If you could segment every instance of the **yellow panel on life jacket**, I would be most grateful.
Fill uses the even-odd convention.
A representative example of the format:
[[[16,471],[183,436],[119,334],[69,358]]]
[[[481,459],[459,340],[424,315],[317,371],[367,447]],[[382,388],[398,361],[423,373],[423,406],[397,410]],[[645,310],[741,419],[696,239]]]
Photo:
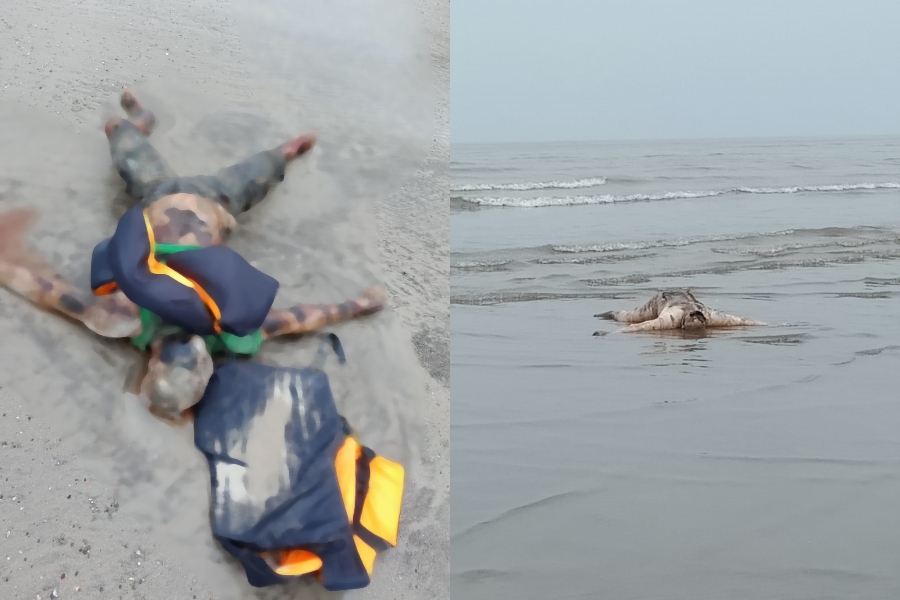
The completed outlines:
[[[347,437],[337,453],[335,461],[335,469],[342,498],[347,512],[348,518],[352,521],[355,510],[356,490],[356,466],[357,460],[362,452],[361,448],[357,442],[351,437]]]
[[[373,569],[376,556],[376,551],[359,537],[354,535],[354,540],[357,550],[359,556],[368,574],[371,576]]]
[[[396,547],[397,543],[404,477],[404,467],[377,455],[369,463],[369,483],[361,514],[360,524],[376,536]],[[349,519],[352,524],[356,506],[357,482],[357,461],[362,454],[362,448],[353,437],[348,436],[337,452],[335,458],[335,470],[342,499]],[[321,568],[321,560],[313,553],[301,549],[282,552],[279,568],[275,571],[282,575],[302,575],[311,573]],[[372,573],[377,552],[359,536],[353,535],[357,552],[368,574]]]
[[[377,456],[370,461],[369,466],[370,471],[368,492],[365,498],[360,519],[360,524],[372,533],[388,542],[393,546],[397,545],[398,532],[404,480],[404,468],[399,464],[388,460],[380,456]]]

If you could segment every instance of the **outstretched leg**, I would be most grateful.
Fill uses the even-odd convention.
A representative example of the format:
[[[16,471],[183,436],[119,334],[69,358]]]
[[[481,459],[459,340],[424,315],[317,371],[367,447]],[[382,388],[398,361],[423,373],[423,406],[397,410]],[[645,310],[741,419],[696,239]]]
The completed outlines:
[[[143,106],[130,91],[123,91],[120,101],[120,105],[129,117],[129,121],[133,123],[145,136],[149,136],[156,125],[156,119],[154,113]]]
[[[594,315],[595,317],[625,323],[638,323],[659,317],[659,309],[662,297],[659,293],[642,306],[634,310],[628,311],[610,311]]]
[[[155,126],[155,116],[139,102],[129,91],[122,93],[121,105],[128,115],[128,120],[115,117],[106,122],[105,131],[108,138],[113,165],[126,183],[126,192],[139,202],[153,185],[176,176],[174,172],[156,150],[152,147],[147,138]]]
[[[277,336],[309,333],[337,323],[377,313],[385,307],[384,291],[379,285],[370,289],[360,298],[345,301],[338,304],[304,304],[296,305],[288,309],[274,309],[270,311],[262,327],[262,332],[264,339],[270,339]]]
[[[706,326],[709,327],[728,327],[751,326],[762,326],[767,324],[762,322],[735,316],[716,311],[710,311]]]
[[[219,197],[231,214],[236,216],[248,210],[260,202],[274,185],[283,180],[287,163],[311,150],[316,142],[316,134],[310,133],[293,139],[271,150],[258,153],[237,164],[222,170],[217,174],[215,183]]]

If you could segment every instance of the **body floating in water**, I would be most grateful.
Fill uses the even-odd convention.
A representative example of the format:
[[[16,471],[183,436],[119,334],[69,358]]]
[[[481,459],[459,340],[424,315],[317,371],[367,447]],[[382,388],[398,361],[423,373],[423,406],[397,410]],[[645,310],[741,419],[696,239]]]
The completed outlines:
[[[129,119],[111,118],[105,125],[113,163],[136,204],[120,222],[116,236],[97,245],[92,262],[92,292],[76,288],[27,245],[28,232],[38,216],[33,209],[18,209],[0,215],[0,284],[40,307],[58,312],[79,321],[99,335],[111,338],[130,338],[140,348],[150,350],[148,370],[141,383],[141,394],[155,415],[175,420],[201,399],[214,369],[211,354],[225,350],[237,355],[256,353],[261,342],[278,336],[309,333],[343,321],[377,313],[386,305],[382,287],[374,286],[357,298],[333,304],[302,304],[283,309],[270,308],[278,282],[257,271],[225,245],[236,224],[235,217],[258,204],[283,177],[288,163],[309,151],[316,144],[315,134],[302,135],[270,150],[259,153],[212,176],[178,177],[147,139],[155,125],[155,117],[127,90],[121,97],[121,105]],[[140,286],[153,284],[197,294],[189,299],[205,309],[201,315],[205,323],[185,324],[175,327],[150,311],[141,298]],[[236,316],[244,328],[251,322],[250,334],[229,334],[220,327],[230,309],[216,305],[224,296],[226,304],[252,305],[263,310],[256,320]],[[267,283],[268,298],[254,298],[258,288],[217,273],[218,264],[202,264],[207,256],[228,258],[226,263]],[[130,277],[110,277],[104,285],[93,284],[111,264]],[[140,264],[142,271],[126,264],[129,252]],[[118,236],[118,255],[108,257],[115,242]],[[179,260],[187,266],[183,276],[175,265]],[[133,229],[123,231],[128,218]],[[214,275],[203,279],[204,270]]]
[[[672,330],[701,330],[707,328],[717,328],[751,326],[761,326],[765,323],[720,312],[708,307],[696,299],[689,290],[675,290],[658,293],[641,307],[628,311],[610,311],[594,315],[595,317],[630,324],[617,332],[624,333]],[[594,335],[605,335],[605,332],[597,331]]]

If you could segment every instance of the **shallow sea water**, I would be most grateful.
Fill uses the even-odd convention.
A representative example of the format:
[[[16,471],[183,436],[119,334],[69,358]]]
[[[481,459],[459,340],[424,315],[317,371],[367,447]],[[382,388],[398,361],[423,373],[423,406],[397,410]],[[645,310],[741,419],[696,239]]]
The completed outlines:
[[[896,499],[900,493],[900,442],[896,436],[900,310],[900,139],[878,138],[854,140],[772,140],[470,147],[453,148],[452,266],[453,498],[451,587],[455,598],[886,598],[899,593]],[[598,312],[638,307],[659,289],[687,287],[713,308],[767,322],[770,326],[709,333],[615,334],[616,324],[591,317]]]

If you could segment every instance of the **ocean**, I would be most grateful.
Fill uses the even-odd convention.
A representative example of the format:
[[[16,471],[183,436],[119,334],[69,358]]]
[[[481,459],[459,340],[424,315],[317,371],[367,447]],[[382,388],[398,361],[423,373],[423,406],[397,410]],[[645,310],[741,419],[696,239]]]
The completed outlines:
[[[900,137],[777,139],[481,145],[451,147],[452,523],[451,589],[453,598],[610,598],[617,599],[883,598],[900,596],[900,509],[900,167]],[[595,313],[640,306],[658,290],[689,287],[698,298],[718,310],[766,322],[768,326],[705,333],[614,334],[617,324],[592,318]]]

